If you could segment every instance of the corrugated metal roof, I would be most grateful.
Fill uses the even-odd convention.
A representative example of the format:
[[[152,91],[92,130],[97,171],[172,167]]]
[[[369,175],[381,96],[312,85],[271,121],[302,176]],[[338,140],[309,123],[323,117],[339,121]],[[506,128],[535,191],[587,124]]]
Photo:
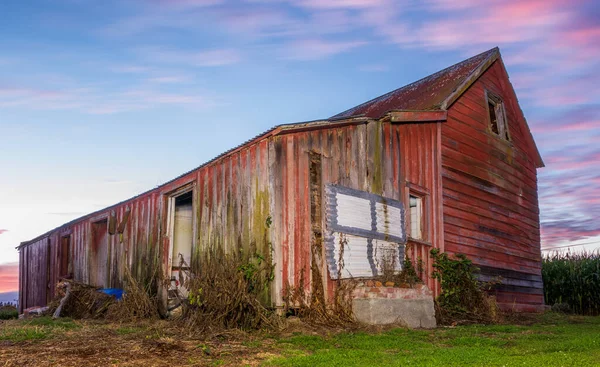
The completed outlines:
[[[388,112],[394,110],[430,110],[445,109],[442,107],[443,102],[462,86],[464,82],[492,57],[496,57],[499,53],[498,48],[494,48],[456,64],[417,81],[371,100],[331,117],[331,119],[346,118],[361,116],[372,118],[380,118]]]

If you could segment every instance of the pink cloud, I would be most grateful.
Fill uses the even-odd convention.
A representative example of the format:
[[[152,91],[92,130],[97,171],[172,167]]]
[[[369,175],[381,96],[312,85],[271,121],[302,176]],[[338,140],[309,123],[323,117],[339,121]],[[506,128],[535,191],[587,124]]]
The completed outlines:
[[[18,290],[18,263],[8,263],[4,264],[0,264],[0,293],[14,291]]]
[[[600,235],[600,229],[590,229],[580,228],[582,223],[576,222],[560,222],[557,223],[542,225],[541,231],[541,235],[543,239],[543,247],[554,244],[560,243],[566,241],[575,241],[597,236]]]
[[[2,234],[6,232],[8,232],[8,230],[6,229],[0,229],[0,234]]]
[[[357,9],[361,9],[382,6],[380,5],[388,4],[388,0],[330,0],[326,1],[320,0],[301,0],[295,3],[303,7],[319,9],[331,9],[336,8]]]
[[[221,4],[225,1],[223,0],[153,0],[152,3],[159,5],[163,7],[183,9],[187,9],[191,8],[211,6]]]
[[[600,120],[594,120],[596,121],[588,120],[590,121],[567,122],[561,126],[559,126],[557,130],[562,131],[587,131],[589,130],[594,131],[598,131],[600,128]]]
[[[564,155],[558,156],[546,156],[545,161],[548,167],[554,170],[576,170],[585,169],[593,167],[597,167],[600,168],[600,152],[595,152],[585,155],[568,156]]]
[[[599,46],[600,34],[600,26],[596,25],[597,26],[588,26],[580,28],[570,29],[565,30],[562,36],[563,36],[561,40],[564,44],[570,45],[574,44],[578,46]]]

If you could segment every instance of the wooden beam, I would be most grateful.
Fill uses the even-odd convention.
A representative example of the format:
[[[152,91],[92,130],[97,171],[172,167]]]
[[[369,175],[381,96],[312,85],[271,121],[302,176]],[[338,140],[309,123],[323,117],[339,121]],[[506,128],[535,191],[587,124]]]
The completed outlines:
[[[388,113],[391,123],[408,122],[432,122],[447,121],[447,111],[443,110],[436,110],[434,111],[392,111]]]

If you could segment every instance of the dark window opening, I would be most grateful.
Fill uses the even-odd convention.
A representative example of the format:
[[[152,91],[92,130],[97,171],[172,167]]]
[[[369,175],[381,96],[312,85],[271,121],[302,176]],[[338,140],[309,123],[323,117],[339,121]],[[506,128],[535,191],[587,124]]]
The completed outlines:
[[[193,193],[192,191],[185,193],[175,198],[175,204],[176,206],[185,205],[192,205],[192,201]]]
[[[70,273],[71,255],[70,250],[70,236],[65,236],[61,238],[60,262],[60,276],[63,277],[68,276]]]
[[[500,97],[487,91],[488,106],[490,129],[491,132],[505,140],[510,140],[505,110],[503,101]]]
[[[498,127],[497,118],[495,110],[495,105],[491,103],[488,103],[489,112],[490,118],[490,124],[492,132],[496,134],[496,135],[500,135]]]

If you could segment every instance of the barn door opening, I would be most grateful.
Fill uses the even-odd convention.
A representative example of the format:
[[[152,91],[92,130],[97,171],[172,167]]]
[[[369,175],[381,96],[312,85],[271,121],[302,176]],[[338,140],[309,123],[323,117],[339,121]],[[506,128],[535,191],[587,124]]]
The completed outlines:
[[[168,293],[169,308],[171,309],[179,305],[181,299],[187,298],[188,291],[184,286],[186,275],[189,272],[192,261],[192,257],[194,238],[193,191],[191,187],[188,191],[174,195],[169,198],[169,228],[171,249],[170,254],[170,277],[171,281]]]

